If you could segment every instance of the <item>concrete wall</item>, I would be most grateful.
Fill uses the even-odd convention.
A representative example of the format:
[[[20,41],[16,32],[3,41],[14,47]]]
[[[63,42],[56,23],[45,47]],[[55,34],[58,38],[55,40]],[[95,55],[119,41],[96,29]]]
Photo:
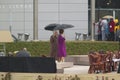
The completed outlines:
[[[31,36],[30,37],[32,40],[33,28],[33,0],[0,0],[0,30],[9,30],[11,25],[11,29],[12,35],[13,33],[16,37],[18,36],[17,33],[30,33]]]
[[[57,23],[64,24],[62,23],[71,24],[75,26],[75,27],[70,29],[66,29],[65,31],[66,39],[69,40],[75,40],[75,32],[84,33],[88,33],[88,0],[39,0],[39,39],[44,40],[49,40],[49,36],[53,33],[50,31],[46,31],[45,32],[44,27],[47,25],[51,23]]]
[[[88,33],[88,0],[39,0],[39,9],[38,20],[39,18],[38,27],[38,36],[39,40],[49,40],[49,38],[52,33],[53,32],[44,30],[44,27],[49,24],[52,23],[61,23],[71,24],[75,26],[74,28],[68,29],[65,30],[66,39],[69,40],[74,40],[75,38],[75,32],[84,33]],[[12,35],[13,33],[16,37],[18,36],[17,33],[30,33],[30,39],[33,39],[33,0],[0,0],[0,30],[9,30],[11,25],[11,29]]]

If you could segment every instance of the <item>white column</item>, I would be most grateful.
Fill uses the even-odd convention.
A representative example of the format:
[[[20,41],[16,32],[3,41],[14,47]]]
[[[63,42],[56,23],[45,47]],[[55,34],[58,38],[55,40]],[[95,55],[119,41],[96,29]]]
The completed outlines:
[[[95,17],[95,0],[91,0],[91,40],[94,41],[94,29]]]
[[[38,40],[38,0],[33,0],[33,40]]]

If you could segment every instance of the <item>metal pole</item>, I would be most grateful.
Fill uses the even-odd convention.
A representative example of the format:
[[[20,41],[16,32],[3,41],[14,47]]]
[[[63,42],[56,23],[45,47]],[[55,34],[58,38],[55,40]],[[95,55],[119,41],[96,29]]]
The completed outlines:
[[[115,20],[115,10],[113,10],[113,17]]]
[[[117,51],[120,51],[120,37],[119,39],[119,43],[118,47],[119,45],[119,50]]]
[[[58,0],[58,22],[60,25],[60,0]]]
[[[97,6],[98,10],[97,9],[98,13],[98,22],[99,20],[100,14],[99,16],[100,10],[100,0],[98,0],[97,2],[98,8]]]
[[[119,40],[119,44],[118,47],[119,45],[119,50],[117,51],[120,51],[120,35],[118,36]]]
[[[24,27],[23,25],[24,29],[24,32],[22,33],[25,33],[25,0],[24,1]]]
[[[38,40],[38,0],[33,0],[33,40]]]
[[[94,29],[95,17],[95,0],[91,0],[91,40],[94,41]]]

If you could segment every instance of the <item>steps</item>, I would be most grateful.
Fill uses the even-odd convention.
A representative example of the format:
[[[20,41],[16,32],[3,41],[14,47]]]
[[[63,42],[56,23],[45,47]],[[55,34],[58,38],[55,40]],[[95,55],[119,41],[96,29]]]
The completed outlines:
[[[88,67],[89,63],[89,60],[88,55],[69,55],[65,58],[65,62],[73,62],[75,66],[76,65],[87,65]]]
[[[74,67],[73,62],[56,62],[57,68],[57,73],[64,73],[64,68],[66,68],[73,67],[73,65]]]
[[[56,62],[57,68],[57,73],[64,73],[64,69],[67,68],[71,68],[75,65],[81,65],[88,66],[89,64],[89,60],[87,55],[69,55],[65,58],[65,62]]]

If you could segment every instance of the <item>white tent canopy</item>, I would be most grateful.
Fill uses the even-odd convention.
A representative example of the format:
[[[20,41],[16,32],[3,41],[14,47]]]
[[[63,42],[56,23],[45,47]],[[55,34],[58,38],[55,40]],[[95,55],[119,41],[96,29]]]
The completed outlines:
[[[13,42],[13,39],[11,34],[10,31],[0,31],[0,43]]]
[[[13,39],[11,34],[10,31],[5,31],[1,30],[0,33],[0,46],[2,46],[2,50],[0,47],[0,51],[4,52],[6,55],[6,50],[5,43],[9,42],[13,42]]]

